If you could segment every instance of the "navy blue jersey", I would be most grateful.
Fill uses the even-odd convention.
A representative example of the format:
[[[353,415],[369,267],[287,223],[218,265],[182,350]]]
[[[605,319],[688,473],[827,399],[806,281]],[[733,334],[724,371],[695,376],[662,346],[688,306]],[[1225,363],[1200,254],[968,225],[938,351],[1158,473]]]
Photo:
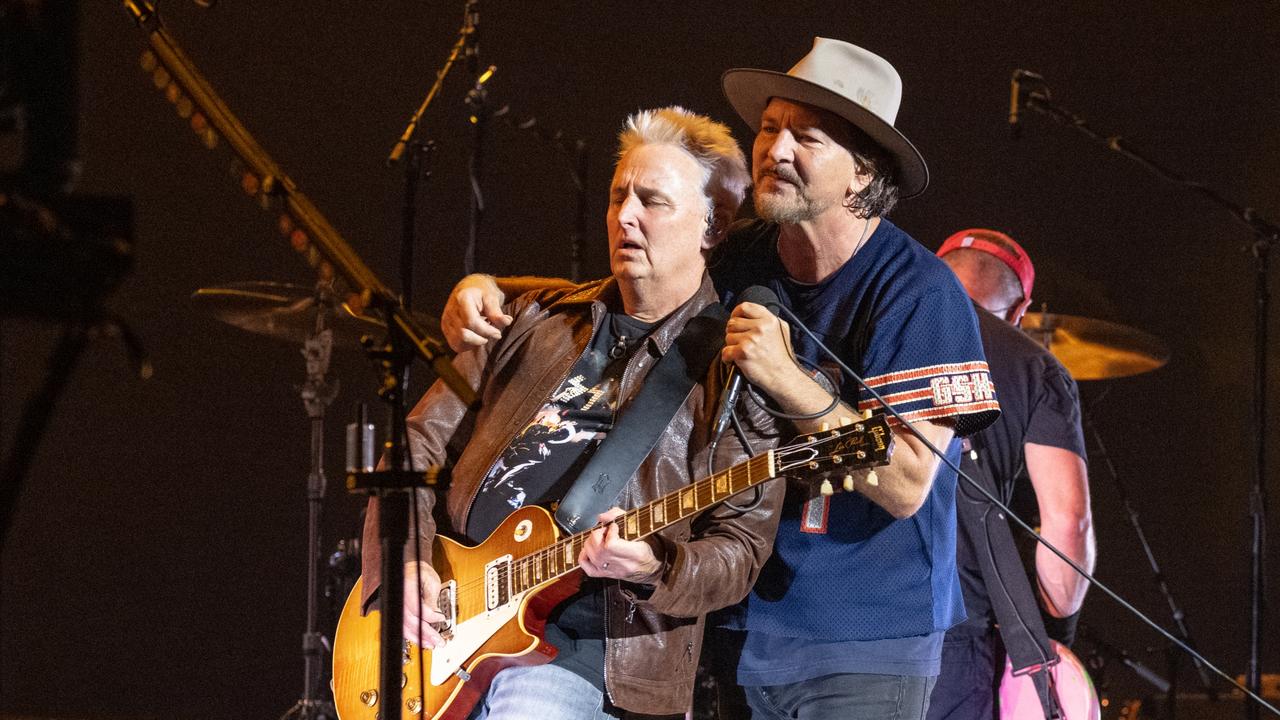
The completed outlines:
[[[738,677],[747,685],[785,683],[832,672],[885,672],[891,674],[936,674],[942,632],[965,616],[956,570],[955,473],[943,464],[921,510],[900,521],[859,493],[838,493],[817,508],[809,484],[790,485],[774,553],[734,624],[750,631]],[[757,220],[738,225],[712,264],[711,273],[727,306],[746,286],[768,286],[802,322],[909,421],[951,418],[960,437],[981,430],[997,416],[998,407],[970,301],[948,266],[883,217],[863,248],[829,278],[813,286],[790,280],[776,252],[777,226]],[[807,336],[793,328],[796,355],[835,374],[844,401],[861,409],[877,409],[882,404],[854,379],[839,372]],[[828,649],[841,657],[833,668],[807,669],[791,655],[815,639],[845,645]],[[959,440],[945,450],[952,461],[959,462]]]

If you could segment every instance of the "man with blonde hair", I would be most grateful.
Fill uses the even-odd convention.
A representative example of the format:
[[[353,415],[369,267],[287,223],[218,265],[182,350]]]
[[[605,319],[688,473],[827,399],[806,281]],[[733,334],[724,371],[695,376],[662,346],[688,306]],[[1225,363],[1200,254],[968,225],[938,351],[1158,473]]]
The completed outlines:
[[[690,702],[706,612],[740,601],[755,581],[772,545],[782,493],[781,482],[764,487],[762,502],[746,513],[715,507],[638,541],[623,539],[608,520],[702,478],[709,463],[720,470],[773,446],[775,436],[768,415],[746,406],[743,433],[711,443],[711,430],[722,402],[726,368],[709,353],[699,368],[685,345],[698,338],[686,329],[696,318],[725,317],[705,270],[704,254],[722,239],[748,184],[745,160],[726,127],[676,106],[633,114],[620,136],[619,154],[610,189],[607,227],[612,278],[521,295],[495,309],[509,324],[504,338],[456,359],[457,368],[479,390],[479,409],[469,409],[437,381],[407,418],[414,466],[450,465],[453,481],[443,498],[445,512],[432,513],[436,497],[422,490],[417,512],[419,563],[406,552],[406,638],[432,649],[446,641],[429,624],[444,619],[434,606],[440,580],[429,559],[436,518],[446,518],[452,532],[483,542],[516,507],[561,502],[587,463],[667,356],[684,353],[692,384],[649,453],[592,532],[577,561],[587,577],[547,618],[545,640],[560,651],[550,663],[499,670],[472,717],[497,719],[593,720],[617,717],[682,717]],[[378,583],[377,501],[367,518],[364,566],[367,605]]]

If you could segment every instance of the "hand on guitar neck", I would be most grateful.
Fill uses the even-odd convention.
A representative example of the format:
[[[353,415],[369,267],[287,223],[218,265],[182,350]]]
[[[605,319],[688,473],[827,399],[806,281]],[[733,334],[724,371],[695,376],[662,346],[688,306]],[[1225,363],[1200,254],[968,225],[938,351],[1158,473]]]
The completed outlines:
[[[655,554],[652,546],[643,540],[632,541],[621,538],[617,524],[613,521],[625,513],[622,509],[615,507],[598,516],[598,526],[591,531],[579,557],[579,565],[589,577],[612,578],[642,584],[651,584],[660,577],[665,565]]]
[[[443,644],[444,640],[434,625],[443,622],[446,617],[437,609],[441,583],[438,574],[428,563],[409,561],[404,565],[404,618],[403,631],[405,640],[420,646],[433,649]]]

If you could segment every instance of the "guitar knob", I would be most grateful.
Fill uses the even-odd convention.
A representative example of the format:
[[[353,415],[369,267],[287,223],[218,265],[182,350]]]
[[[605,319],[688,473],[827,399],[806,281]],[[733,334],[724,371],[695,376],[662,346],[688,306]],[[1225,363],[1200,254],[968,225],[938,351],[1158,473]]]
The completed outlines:
[[[841,416],[840,421],[840,426],[843,427],[847,426],[853,423],[853,418],[846,416]]]
[[[866,481],[869,485],[874,486],[878,486],[878,476],[874,470],[869,470],[866,476]]]
[[[854,492],[854,477],[850,474],[846,474],[843,479],[843,489],[847,492]]]
[[[862,415],[863,419],[870,419],[872,416],[872,411],[869,407],[868,409],[864,410]]]
[[[377,704],[378,694],[377,690],[365,690],[359,694],[359,700],[368,707],[372,707]]]
[[[829,480],[824,479],[821,484],[820,488],[820,492],[822,496],[829,496],[833,495],[834,491],[832,486]]]
[[[821,432],[825,432],[830,429],[830,425],[826,422],[821,422],[819,430]]]

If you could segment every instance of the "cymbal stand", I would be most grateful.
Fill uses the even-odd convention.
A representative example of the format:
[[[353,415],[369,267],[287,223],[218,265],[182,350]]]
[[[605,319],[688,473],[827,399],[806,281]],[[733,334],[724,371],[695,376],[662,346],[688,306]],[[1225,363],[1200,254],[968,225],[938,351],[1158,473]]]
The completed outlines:
[[[1145,554],[1157,588],[1167,601],[1179,638],[1193,649],[1197,646],[1189,631],[1184,610],[1177,602],[1141,525],[1138,512],[1133,507],[1128,492],[1096,427],[1092,422],[1090,410],[1104,399],[1110,388],[1105,386],[1103,390],[1093,401],[1089,409],[1082,409],[1082,423],[1095,448],[1090,454],[1090,462],[1101,460],[1121,501],[1126,516]],[[1165,715],[1166,720],[1173,720],[1176,716],[1176,702],[1178,679],[1181,656],[1178,648],[1170,645],[1166,651],[1168,677],[1167,681]],[[1208,670],[1198,659],[1192,658],[1203,688],[1210,697],[1217,697]]]
[[[302,353],[306,361],[307,379],[300,392],[311,425],[310,468],[307,485],[308,523],[307,568],[307,604],[306,627],[303,637],[304,677],[303,696],[280,719],[317,720],[321,718],[336,720],[337,715],[331,702],[323,697],[322,685],[325,653],[330,649],[328,639],[318,630],[319,572],[321,557],[320,520],[327,482],[324,470],[324,418],[327,408],[336,396],[339,388],[338,381],[329,382],[328,378],[333,339],[330,319],[335,311],[335,301],[331,288],[322,280],[316,285],[316,311],[314,332],[306,341]]]

